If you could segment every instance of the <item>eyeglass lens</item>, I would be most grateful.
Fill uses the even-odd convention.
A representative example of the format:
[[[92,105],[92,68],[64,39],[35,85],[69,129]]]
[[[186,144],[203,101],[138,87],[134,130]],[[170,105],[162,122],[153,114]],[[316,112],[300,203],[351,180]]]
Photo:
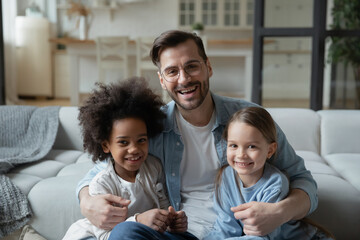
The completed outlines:
[[[195,76],[200,74],[201,72],[201,62],[197,61],[193,61],[183,66],[183,68],[186,74],[187,74],[190,76]],[[166,80],[170,82],[174,82],[177,81],[180,75],[180,68],[176,67],[168,67],[170,68],[166,68],[163,72],[163,76],[165,79]]]

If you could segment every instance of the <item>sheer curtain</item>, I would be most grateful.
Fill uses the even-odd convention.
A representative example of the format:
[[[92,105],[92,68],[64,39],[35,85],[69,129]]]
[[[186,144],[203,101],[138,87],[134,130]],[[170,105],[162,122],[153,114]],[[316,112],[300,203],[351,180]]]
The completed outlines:
[[[3,30],[4,50],[5,86],[5,92],[6,104],[9,105],[14,104],[19,101],[17,96],[16,75],[16,57],[15,34],[15,18],[17,14],[17,1],[11,0],[2,0],[2,18]]]

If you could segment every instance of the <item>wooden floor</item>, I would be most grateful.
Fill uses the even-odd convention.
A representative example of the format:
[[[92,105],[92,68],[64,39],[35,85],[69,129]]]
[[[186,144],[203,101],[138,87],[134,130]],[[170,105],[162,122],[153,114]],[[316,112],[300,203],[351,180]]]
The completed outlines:
[[[36,98],[32,99],[28,98],[29,99],[20,99],[20,101],[16,104],[19,105],[28,105],[41,107],[46,106],[70,106],[70,99],[66,98],[52,99],[40,98]]]
[[[20,99],[20,101],[16,104],[19,105],[30,105],[42,107],[45,106],[71,106],[69,98],[45,99],[47,98],[31,98],[26,99]],[[293,108],[291,107],[298,108],[309,108],[310,104],[309,105],[309,100],[304,99],[304,100],[279,99],[278,99],[273,99],[269,100],[264,100],[262,105],[265,107],[270,107],[268,108],[275,107],[284,107]],[[85,99],[87,97],[85,96],[81,96],[81,99]]]

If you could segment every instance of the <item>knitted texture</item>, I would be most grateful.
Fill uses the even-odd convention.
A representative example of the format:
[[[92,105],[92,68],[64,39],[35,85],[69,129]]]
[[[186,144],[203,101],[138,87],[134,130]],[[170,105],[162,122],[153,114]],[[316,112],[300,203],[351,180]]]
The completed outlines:
[[[43,158],[51,149],[55,141],[59,123],[59,107],[44,107],[40,108],[32,106],[0,106],[0,238],[1,238],[22,227],[28,222],[32,214],[27,198],[18,187],[14,185],[8,177],[4,175],[12,168],[24,163],[34,162]]]
[[[26,197],[20,190],[17,186],[15,186],[7,176],[0,174],[0,180],[1,184],[0,191],[0,239],[5,236],[22,227],[31,219],[32,213],[28,201]]]
[[[58,127],[58,117],[59,107],[43,107],[39,108],[32,106],[0,106],[0,174],[8,172],[10,169],[19,164],[36,161],[44,157],[51,149],[54,143]]]

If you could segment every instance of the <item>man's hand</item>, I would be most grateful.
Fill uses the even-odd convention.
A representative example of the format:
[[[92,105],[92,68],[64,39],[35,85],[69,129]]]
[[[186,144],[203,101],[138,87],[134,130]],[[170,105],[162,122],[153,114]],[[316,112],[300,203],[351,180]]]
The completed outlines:
[[[110,230],[114,227],[119,223],[125,221],[127,217],[128,208],[126,207],[130,204],[130,200],[124,199],[120,197],[109,194],[103,195],[90,196],[88,192],[88,187],[84,187],[80,192],[80,203],[81,213],[94,225],[99,228],[106,230]]]
[[[176,212],[174,208],[171,206],[169,206],[168,210],[170,214],[171,221],[168,230],[170,232],[186,232],[188,223],[187,222],[187,217],[184,211],[178,211]]]
[[[169,218],[170,213],[166,210],[162,209],[152,209],[137,215],[136,221],[141,223],[153,229],[162,233],[166,230],[170,223],[170,219]]]
[[[234,213],[235,218],[240,220],[244,225],[244,234],[249,235],[262,236],[270,233],[283,224],[291,220],[298,220],[306,216],[310,208],[310,200],[307,194],[303,191],[299,189],[292,189],[287,197],[279,202],[275,203],[255,202],[246,203],[232,208],[231,209]]]
[[[235,218],[240,220],[244,225],[243,230],[246,235],[264,236],[270,233],[274,230],[279,226],[283,224],[284,222],[283,218],[276,205],[276,203],[255,202],[251,202],[230,208],[234,213]]]

